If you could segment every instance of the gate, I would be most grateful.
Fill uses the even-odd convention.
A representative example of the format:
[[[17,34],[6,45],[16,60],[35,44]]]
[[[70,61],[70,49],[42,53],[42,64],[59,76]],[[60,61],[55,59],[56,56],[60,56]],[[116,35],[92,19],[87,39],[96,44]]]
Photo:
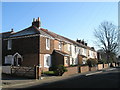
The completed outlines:
[[[25,77],[32,78],[36,78],[36,67],[28,67],[16,66],[12,66],[11,69],[11,73],[12,75]]]

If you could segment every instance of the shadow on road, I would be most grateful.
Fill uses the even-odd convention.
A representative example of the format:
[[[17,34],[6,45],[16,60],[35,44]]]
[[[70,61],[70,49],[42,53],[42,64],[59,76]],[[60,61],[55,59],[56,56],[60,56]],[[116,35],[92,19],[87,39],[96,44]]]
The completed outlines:
[[[114,71],[107,71],[102,73],[90,75],[88,76],[82,75],[74,77],[67,79],[54,82],[49,83],[45,83],[43,84],[30,87],[28,88],[120,88],[119,83],[120,85],[120,71],[116,70],[112,70]]]

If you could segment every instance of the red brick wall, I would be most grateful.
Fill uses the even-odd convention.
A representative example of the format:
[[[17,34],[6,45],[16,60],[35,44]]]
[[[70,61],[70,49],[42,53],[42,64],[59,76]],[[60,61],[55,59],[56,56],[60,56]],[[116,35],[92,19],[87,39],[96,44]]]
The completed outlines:
[[[23,57],[22,66],[34,66],[38,65],[39,61],[38,63],[38,54],[24,54]]]
[[[98,64],[98,70],[99,70],[103,69],[103,64]]]
[[[89,67],[89,71],[97,71],[97,67]]]
[[[26,66],[33,66],[38,64],[38,60],[39,56],[38,57],[39,51],[39,39],[40,41],[39,36],[35,36],[37,37],[32,37],[22,38],[16,39],[12,39],[12,49],[10,50],[7,49],[7,44],[8,40],[4,40],[3,42],[3,46],[2,55],[3,63],[4,65],[5,56],[10,55],[14,55],[15,53],[19,53],[23,58],[22,66],[23,65],[24,66],[28,65]]]
[[[40,37],[40,53],[43,54],[52,54],[54,47],[54,42],[51,38],[50,41],[50,50],[47,50],[46,47],[46,37]]]
[[[104,64],[104,68],[108,68],[109,67],[108,64]]]
[[[55,52],[52,54],[52,66],[63,65],[64,65],[64,56],[62,56],[62,55]]]
[[[67,67],[67,69],[68,71],[63,74],[63,76],[72,75],[73,74],[77,74],[78,72],[78,67],[77,66],[75,67]]]
[[[115,68],[115,63],[113,63],[112,64]]]
[[[81,66],[79,67],[80,73],[88,72],[89,70],[89,66]]]

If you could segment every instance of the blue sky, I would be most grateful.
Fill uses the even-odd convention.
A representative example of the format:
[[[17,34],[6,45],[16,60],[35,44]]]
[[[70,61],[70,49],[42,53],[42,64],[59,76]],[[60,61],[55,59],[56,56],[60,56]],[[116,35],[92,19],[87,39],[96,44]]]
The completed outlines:
[[[42,27],[47,29],[51,31],[69,38],[73,40],[79,39],[83,39],[88,42],[89,47],[90,46],[94,46],[94,44],[93,42],[95,39],[93,35],[93,33],[94,29],[98,27],[101,22],[105,21],[109,21],[116,25],[118,24],[118,3],[116,2],[3,2],[2,5],[2,32],[4,32],[9,31],[12,27],[16,32],[28,27],[32,24],[33,17],[34,18],[40,17],[41,19],[41,21]]]

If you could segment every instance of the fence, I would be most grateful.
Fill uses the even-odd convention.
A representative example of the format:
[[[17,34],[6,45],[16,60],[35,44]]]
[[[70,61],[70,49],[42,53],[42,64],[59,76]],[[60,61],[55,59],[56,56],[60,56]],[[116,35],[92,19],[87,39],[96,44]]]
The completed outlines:
[[[9,74],[11,74],[11,66],[2,66],[2,73]]]
[[[27,77],[28,78],[39,79],[41,75],[41,69],[39,67],[35,66],[36,67],[32,66],[34,67],[30,67],[16,66],[2,66],[2,73],[8,74],[16,76]]]
[[[24,77],[35,78],[35,68],[33,67],[24,67],[12,66],[11,69],[11,74],[13,75],[20,76]]]

